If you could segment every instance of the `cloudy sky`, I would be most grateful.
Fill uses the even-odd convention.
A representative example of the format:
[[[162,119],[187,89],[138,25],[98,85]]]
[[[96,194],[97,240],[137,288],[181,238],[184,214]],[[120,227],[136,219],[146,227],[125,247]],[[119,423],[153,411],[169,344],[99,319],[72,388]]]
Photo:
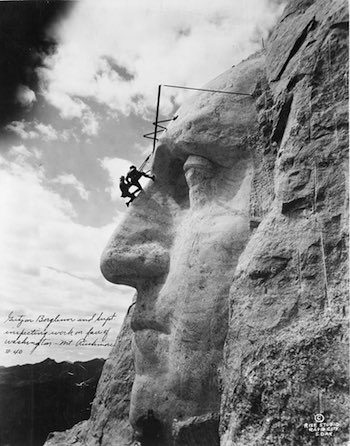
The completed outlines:
[[[116,312],[111,337],[115,337],[134,292],[131,288],[109,284],[102,277],[99,268],[99,256],[114,228],[123,217],[127,208],[120,197],[117,185],[119,176],[125,173],[130,163],[140,165],[151,149],[152,143],[141,135],[152,130],[158,83],[199,87],[261,47],[276,19],[282,12],[283,6],[279,0],[176,0],[98,0],[35,2],[26,1],[6,2],[0,0],[0,193],[2,216],[0,220],[1,279],[0,284],[0,334],[4,340],[5,321],[10,310],[33,318],[41,314],[81,317],[102,311],[106,314]],[[84,360],[108,356],[109,348],[96,349],[40,348],[33,355],[8,353],[2,341],[0,352],[0,366],[40,361],[49,356],[57,360]],[[173,117],[186,92],[179,90],[164,89],[161,101],[161,118]]]

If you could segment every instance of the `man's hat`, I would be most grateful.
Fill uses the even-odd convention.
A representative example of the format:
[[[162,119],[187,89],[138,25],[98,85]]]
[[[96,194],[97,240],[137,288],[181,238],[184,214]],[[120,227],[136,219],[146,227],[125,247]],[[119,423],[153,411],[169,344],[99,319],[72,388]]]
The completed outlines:
[[[136,166],[132,165],[131,167],[130,165],[130,169],[136,169]]]

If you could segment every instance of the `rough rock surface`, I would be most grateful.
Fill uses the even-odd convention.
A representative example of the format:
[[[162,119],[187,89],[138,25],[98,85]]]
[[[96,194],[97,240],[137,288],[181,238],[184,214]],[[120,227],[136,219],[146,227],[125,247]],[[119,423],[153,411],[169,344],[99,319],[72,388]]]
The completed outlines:
[[[134,286],[138,292],[132,317],[128,317],[101,379],[90,420],[74,430],[79,432],[74,444],[122,446],[133,444],[132,432],[127,420],[131,384],[130,420],[136,436],[144,446],[203,446],[210,437],[211,445],[232,446],[319,445],[322,440],[304,426],[314,422],[314,415],[322,414],[327,422],[339,423],[339,429],[326,444],[347,445],[348,388],[346,384],[348,367],[347,333],[343,325],[347,312],[347,148],[348,13],[346,0],[299,0],[290,2],[270,37],[265,53],[257,54],[213,80],[208,87],[251,93],[252,97],[200,93],[180,108],[178,120],[172,123],[157,150],[153,167],[157,180],[148,187],[133,204],[124,223],[117,229],[103,255],[102,272],[109,281]],[[147,413],[151,408],[161,428],[150,434]],[[68,432],[55,442],[53,437],[47,445],[71,444],[72,432]],[[132,324],[137,375],[134,379],[130,346]]]
[[[208,84],[208,88],[243,92],[247,95],[216,94],[209,98],[207,93],[199,95],[181,106],[177,120],[171,125],[156,152],[153,169],[156,179],[135,202],[121,225],[117,228],[105,250],[101,264],[103,274],[109,281],[135,286],[137,290],[137,299],[131,325],[134,332],[134,342],[136,374],[131,395],[130,420],[137,437],[145,444],[166,446],[174,443],[173,424],[175,419],[182,422],[192,417],[201,417],[209,413],[220,413],[220,395],[218,369],[222,364],[223,346],[227,331],[228,305],[228,293],[238,259],[249,239],[249,200],[253,167],[249,134],[257,131],[257,114],[254,100],[249,94],[255,87],[256,79],[263,75],[264,55],[258,54],[229,70]],[[158,422],[148,419],[150,409]]]
[[[303,423],[314,423],[314,414],[323,413],[326,422],[340,422],[340,431],[333,435],[334,444],[346,444],[348,437],[348,408],[347,381],[348,363],[347,332],[343,324],[347,311],[347,195],[346,186],[348,141],[347,137],[348,21],[346,1],[317,1],[291,2],[272,34],[267,49],[266,77],[256,90],[260,127],[255,151],[256,164],[251,205],[257,227],[239,261],[230,293],[231,318],[225,347],[224,388],[222,398],[220,432],[223,446],[264,445],[316,445],[320,439],[306,429]]]

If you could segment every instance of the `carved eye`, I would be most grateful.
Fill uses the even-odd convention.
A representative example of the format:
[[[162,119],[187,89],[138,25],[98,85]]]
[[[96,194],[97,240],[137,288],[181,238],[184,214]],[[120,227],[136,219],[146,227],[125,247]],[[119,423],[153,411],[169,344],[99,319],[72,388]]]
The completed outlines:
[[[197,156],[189,156],[185,163],[183,167],[185,174],[186,180],[189,187],[193,187],[199,185],[203,185],[214,176],[215,167],[213,163],[207,159],[203,157]]]
[[[189,189],[190,207],[196,208],[204,205],[212,199],[213,193],[213,180],[216,168],[214,164],[206,158],[198,156],[189,156],[183,167],[186,179]]]

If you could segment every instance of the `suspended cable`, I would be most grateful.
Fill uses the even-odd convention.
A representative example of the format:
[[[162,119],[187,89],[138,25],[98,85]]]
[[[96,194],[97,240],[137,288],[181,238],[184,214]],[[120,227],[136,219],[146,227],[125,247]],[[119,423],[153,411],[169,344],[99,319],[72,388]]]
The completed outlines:
[[[160,123],[165,123],[177,119],[178,115],[173,118],[158,121],[159,112],[161,95],[161,90],[162,86],[164,87],[182,89],[189,90],[202,91],[212,93],[230,94],[233,95],[248,96],[252,97],[252,95],[248,93],[219,90],[190,87],[175,85],[163,84],[158,85],[158,90],[156,110],[156,116],[155,120],[152,124],[154,125],[154,131],[147,133],[142,136],[149,139],[153,139],[153,145],[152,152],[145,160],[141,165],[139,169],[142,170],[154,152],[156,147],[156,142],[158,141],[157,134],[167,130],[164,126],[160,125]]]
[[[207,89],[190,87],[179,86],[173,85],[169,85],[163,84],[164,87],[168,87],[181,89],[192,90],[209,92],[216,93],[230,94],[246,96],[252,96],[251,94],[247,93],[235,92],[220,90]]]

